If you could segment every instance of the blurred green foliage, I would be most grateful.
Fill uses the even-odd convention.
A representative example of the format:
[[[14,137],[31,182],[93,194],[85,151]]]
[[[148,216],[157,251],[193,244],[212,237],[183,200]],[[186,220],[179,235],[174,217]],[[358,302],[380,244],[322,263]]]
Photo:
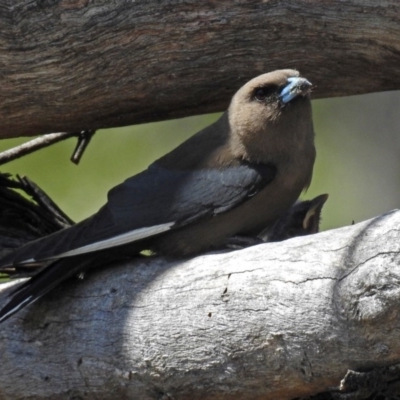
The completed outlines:
[[[329,193],[330,197],[323,211],[322,230],[350,224],[385,212],[397,206],[400,201],[399,189],[400,171],[399,157],[400,137],[397,132],[400,121],[398,113],[400,98],[399,93],[379,93],[379,94],[313,101],[317,151],[317,159],[312,185],[302,198],[310,198],[322,193]],[[76,143],[74,139],[67,140],[2,166],[2,172],[26,175],[46,191],[61,208],[74,220],[79,221],[95,212],[105,203],[108,190],[125,179],[143,170],[152,162],[175,147],[196,132],[216,120],[220,114],[212,114],[175,120],[98,131],[86,151],[79,166],[72,164],[69,160]],[[17,145],[31,138],[0,140],[0,151]]]

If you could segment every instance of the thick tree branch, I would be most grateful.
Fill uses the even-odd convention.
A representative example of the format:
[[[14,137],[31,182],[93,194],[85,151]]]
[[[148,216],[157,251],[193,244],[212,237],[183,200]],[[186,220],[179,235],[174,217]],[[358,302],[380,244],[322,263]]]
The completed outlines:
[[[143,1],[93,2],[82,0],[38,1],[7,0],[0,6],[0,90],[2,97],[0,113],[2,123],[1,138],[61,131],[74,131],[138,123],[224,110],[232,94],[247,80],[261,73],[284,67],[297,68],[317,86],[313,97],[327,97],[396,89],[400,89],[400,4],[397,0],[299,1],[256,1],[234,2],[226,0],[209,2],[158,0]]]
[[[92,273],[84,281],[72,280],[2,324],[0,331],[0,353],[3,359],[0,374],[0,399],[59,399],[72,398],[101,399],[132,398],[144,400],[157,399],[253,399],[283,400],[317,393],[338,385],[348,369],[355,370],[383,366],[400,362],[400,320],[398,310],[400,294],[400,252],[399,237],[400,211],[392,213],[349,227],[275,244],[266,244],[234,252],[204,255],[188,261],[171,262],[158,258],[147,258],[108,268],[99,273]]]

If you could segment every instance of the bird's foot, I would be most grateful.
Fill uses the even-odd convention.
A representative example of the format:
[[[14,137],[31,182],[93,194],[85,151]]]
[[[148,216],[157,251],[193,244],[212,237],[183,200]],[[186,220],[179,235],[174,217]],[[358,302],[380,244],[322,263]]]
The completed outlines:
[[[265,242],[263,240],[257,237],[245,236],[237,235],[229,238],[225,241],[225,247],[229,249],[235,249],[233,250],[241,249],[252,246],[260,244]]]

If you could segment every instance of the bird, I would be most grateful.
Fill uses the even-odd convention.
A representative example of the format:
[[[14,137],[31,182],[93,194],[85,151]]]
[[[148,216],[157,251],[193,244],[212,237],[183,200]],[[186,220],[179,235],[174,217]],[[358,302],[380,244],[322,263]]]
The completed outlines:
[[[294,203],[311,182],[315,157],[314,132],[310,94],[313,85],[296,70],[282,69],[260,75],[245,83],[233,96],[228,108],[217,121],[194,135],[169,153],[154,162],[144,171],[129,178],[109,191],[106,204],[94,215],[70,227],[26,244],[0,260],[0,267],[15,266],[37,266],[40,272],[8,293],[8,302],[0,309],[0,322],[4,321],[24,307],[40,298],[67,279],[89,269],[117,260],[135,256],[145,250],[169,258],[186,258],[221,247],[229,237],[251,237],[277,221]]]
[[[319,225],[321,218],[321,214],[322,208],[328,198],[328,194],[322,194],[310,200],[298,201],[284,214],[273,224],[262,231],[262,232],[256,236],[264,242],[277,242],[300,236],[311,235],[319,232]]]
[[[322,194],[310,200],[298,201],[283,214],[276,222],[265,229],[255,237],[243,238],[234,236],[227,239],[226,246],[229,249],[240,249],[254,245],[264,243],[284,241],[295,237],[311,235],[319,232],[319,226],[321,219],[322,208],[329,197],[328,194]],[[0,268],[0,274],[4,274],[13,279],[29,277],[33,276],[38,271],[37,267],[20,266],[14,267],[7,267],[3,269]]]
[[[322,208],[328,198],[328,194],[322,194],[310,200],[300,201],[296,201],[276,222],[262,230],[257,236],[249,237],[234,236],[227,239],[225,248],[237,250],[263,243],[278,242],[284,241],[296,237],[314,234],[319,232],[319,224],[320,224]],[[18,271],[5,271],[11,276],[17,276]]]

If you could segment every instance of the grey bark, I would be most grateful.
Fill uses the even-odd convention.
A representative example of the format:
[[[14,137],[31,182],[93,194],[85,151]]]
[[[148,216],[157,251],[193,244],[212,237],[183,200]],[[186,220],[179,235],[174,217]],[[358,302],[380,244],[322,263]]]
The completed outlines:
[[[2,324],[0,328],[0,399],[158,399],[227,400],[288,399],[317,393],[338,385],[348,369],[372,368],[400,362],[400,318],[398,305],[400,296],[400,255],[399,234],[400,212],[395,211],[360,224],[279,243],[261,245],[239,251],[204,255],[190,260],[170,262],[161,258],[142,259],[108,267],[81,280],[72,280]]]
[[[246,81],[259,74],[279,68],[297,68],[317,86],[313,98],[348,95],[400,88],[400,3],[396,0],[347,0],[231,1],[125,0],[121,1],[55,0],[4,0],[0,6],[0,114],[2,125],[0,137],[13,137],[61,131],[76,131],[132,124],[224,110],[234,92]]]

